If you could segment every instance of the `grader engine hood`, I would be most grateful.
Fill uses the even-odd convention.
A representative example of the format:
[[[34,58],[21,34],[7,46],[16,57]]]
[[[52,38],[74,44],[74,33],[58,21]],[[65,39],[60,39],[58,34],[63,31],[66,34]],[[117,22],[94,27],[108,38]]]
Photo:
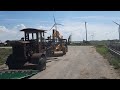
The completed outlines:
[[[12,48],[13,54],[14,56],[19,57],[25,57],[26,55],[26,44],[30,43],[27,41],[11,41]]]

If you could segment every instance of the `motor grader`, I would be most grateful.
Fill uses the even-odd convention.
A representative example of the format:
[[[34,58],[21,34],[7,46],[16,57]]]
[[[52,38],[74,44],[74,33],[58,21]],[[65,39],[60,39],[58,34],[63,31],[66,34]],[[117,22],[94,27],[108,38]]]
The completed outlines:
[[[8,64],[8,68],[13,70],[14,69],[29,69],[38,70],[42,70],[46,69],[46,50],[45,41],[44,34],[46,30],[42,30],[32,28],[28,28],[20,30],[24,32],[24,37],[17,41],[13,41],[11,42],[12,48],[12,54],[8,56],[6,63],[7,66]]]
[[[49,57],[51,55],[55,55],[55,52],[60,51],[62,51],[62,54],[65,55],[66,53],[67,51],[68,53],[67,40],[68,39],[63,39],[63,36],[60,35],[59,31],[58,31],[54,29],[53,28],[53,32],[52,37],[50,36],[46,39],[47,45],[48,43],[47,48],[49,48],[48,50],[49,52],[48,53]]]

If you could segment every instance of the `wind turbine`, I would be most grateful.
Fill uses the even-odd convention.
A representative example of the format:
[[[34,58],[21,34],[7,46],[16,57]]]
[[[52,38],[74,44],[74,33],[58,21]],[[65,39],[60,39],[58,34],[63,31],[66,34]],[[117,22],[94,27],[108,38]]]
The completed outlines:
[[[54,32],[57,31],[57,25],[61,25],[64,26],[62,24],[56,23],[55,17],[53,13],[53,15],[54,23],[50,30],[49,31],[54,27],[55,27],[55,30],[53,30],[53,35],[52,36],[55,41],[57,41],[57,39],[54,35]]]
[[[119,26],[118,28],[119,36],[119,42],[120,40],[120,24],[117,23],[113,21],[113,22]]]
[[[59,25],[64,26],[62,24],[56,23],[55,16],[53,14],[54,23],[50,30],[51,30],[54,26],[56,31],[57,29],[57,25]]]

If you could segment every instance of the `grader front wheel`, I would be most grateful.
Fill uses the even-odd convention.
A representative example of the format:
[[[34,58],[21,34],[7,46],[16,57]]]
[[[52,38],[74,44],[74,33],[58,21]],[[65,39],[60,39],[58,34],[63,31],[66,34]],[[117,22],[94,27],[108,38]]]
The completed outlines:
[[[63,51],[63,55],[67,54],[66,53],[66,48],[64,46]]]

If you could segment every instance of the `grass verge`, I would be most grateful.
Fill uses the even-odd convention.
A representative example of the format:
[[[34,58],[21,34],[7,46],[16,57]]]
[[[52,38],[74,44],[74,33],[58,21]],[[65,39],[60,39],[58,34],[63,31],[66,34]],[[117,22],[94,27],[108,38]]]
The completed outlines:
[[[120,57],[117,56],[110,53],[109,50],[104,46],[106,45],[96,45],[96,51],[102,55],[103,57],[109,61],[110,65],[113,65],[115,69],[120,69]]]
[[[10,55],[12,53],[12,49],[6,48],[0,48],[0,65],[4,64],[9,54]]]

